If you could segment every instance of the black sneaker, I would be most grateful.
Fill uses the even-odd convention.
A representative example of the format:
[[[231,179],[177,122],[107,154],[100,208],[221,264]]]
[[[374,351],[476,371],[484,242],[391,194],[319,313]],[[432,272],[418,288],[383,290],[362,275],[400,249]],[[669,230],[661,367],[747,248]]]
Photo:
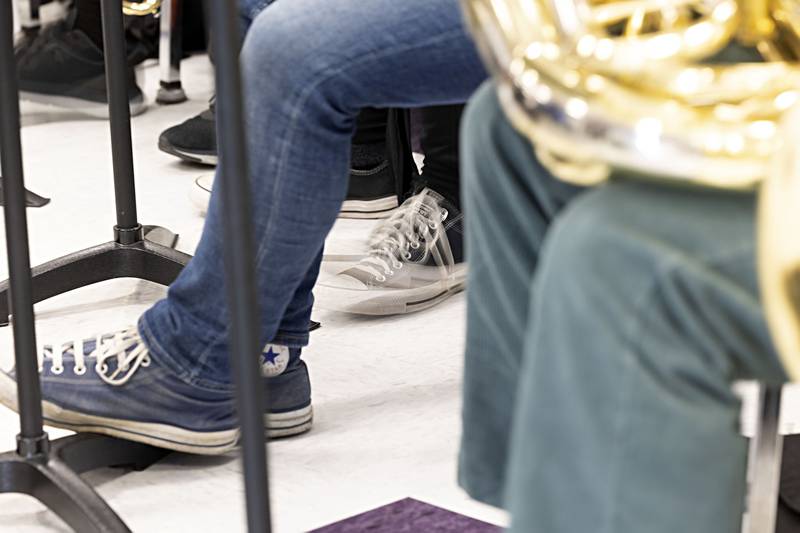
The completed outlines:
[[[212,166],[216,166],[218,161],[215,125],[215,99],[212,98],[209,108],[198,115],[166,130],[159,137],[158,146],[161,151],[175,156],[185,161]]]
[[[103,53],[83,31],[60,24],[42,32],[22,47],[17,49],[19,83],[21,99],[76,111],[99,118],[108,118],[108,101],[106,91],[104,59]],[[143,113],[146,109],[143,93],[137,85],[133,67],[126,66],[131,116]]]
[[[363,170],[350,169],[349,184],[347,198],[344,202],[339,214],[339,218],[374,219],[386,217],[399,205],[394,176],[389,161],[384,161],[373,169]]]
[[[348,195],[341,208],[339,218],[377,219],[387,217],[398,205],[398,198],[395,191],[394,180],[388,164],[384,163],[374,171],[351,171]],[[214,179],[214,173],[209,173],[197,177],[190,190],[189,195],[192,202],[201,214],[206,215],[211,195]]]

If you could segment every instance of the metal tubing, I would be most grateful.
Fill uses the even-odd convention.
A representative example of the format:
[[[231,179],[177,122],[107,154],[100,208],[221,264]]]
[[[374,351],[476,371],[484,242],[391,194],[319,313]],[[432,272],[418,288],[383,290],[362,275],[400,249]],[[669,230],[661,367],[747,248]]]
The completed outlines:
[[[182,87],[180,70],[182,58],[182,11],[183,7],[180,0],[162,0],[160,17],[159,62],[160,80],[156,100],[159,104],[168,105],[180,103],[187,100],[186,94]]]
[[[241,80],[238,60],[239,30],[235,15],[236,0],[211,0],[206,2],[211,21],[211,33],[216,56],[216,76],[218,127],[221,158],[217,183],[222,200],[224,235],[225,282],[231,319],[230,348],[236,384],[238,412],[240,423],[248,524],[250,533],[271,532],[267,471],[266,447],[264,441],[262,379],[257,357],[261,354],[256,286],[251,197],[249,193],[249,177],[243,117]]]
[[[14,315],[13,328],[17,379],[20,385],[17,389],[21,432],[19,437],[24,440],[37,440],[43,437],[41,397],[36,349],[35,326],[32,299],[32,288],[21,147],[20,138],[20,117],[16,68],[13,48],[13,13],[10,1],[2,0],[0,4],[0,118],[0,158],[4,180],[5,205],[4,210],[10,284],[9,303]]]
[[[750,457],[748,468],[749,480],[746,521],[743,528],[743,533],[775,533],[779,495],[783,442],[783,438],[780,432],[779,424],[781,405],[782,387],[760,384],[758,403],[758,418],[754,437],[751,442]]]
[[[120,244],[131,244],[142,238],[137,216],[130,120],[130,113],[126,74],[127,56],[121,4],[119,0],[102,0],[101,4],[107,93],[109,105],[110,126],[117,219],[117,229],[122,230],[121,235],[126,241]]]
[[[160,80],[162,84],[180,81],[180,75],[173,64],[173,53],[172,49],[173,39],[173,31],[175,27],[174,21],[176,13],[176,10],[172,0],[163,0],[161,5],[160,18],[159,59]]]

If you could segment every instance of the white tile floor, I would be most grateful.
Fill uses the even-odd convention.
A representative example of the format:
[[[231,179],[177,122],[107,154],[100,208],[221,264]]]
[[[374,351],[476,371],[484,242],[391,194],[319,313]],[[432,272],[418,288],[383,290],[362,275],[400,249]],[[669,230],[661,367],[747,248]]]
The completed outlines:
[[[506,520],[500,512],[470,501],[455,484],[459,422],[464,300],[462,294],[429,311],[415,315],[369,320],[322,312],[314,317],[325,323],[305,353],[312,373],[316,418],[314,431],[304,436],[269,445],[275,525],[278,532],[301,532],[409,496],[499,524]],[[33,264],[109,240],[114,219],[108,124],[23,104],[25,166],[27,187],[53,199],[48,207],[28,211]],[[102,484],[98,489],[134,530],[142,532],[207,531],[244,531],[241,469],[237,459],[172,456],[146,471],[122,475],[101,471],[90,476]],[[202,110],[211,91],[210,67],[204,57],[195,57],[185,63],[184,75],[191,101],[174,107],[154,107],[132,122],[141,222],[163,225],[181,234],[179,248],[191,254],[200,234],[203,222],[186,197],[194,178],[204,170],[181,164],[155,148],[159,131]],[[140,312],[164,294],[163,288],[142,282],[121,279],[55,298],[36,307],[39,340],[71,339],[133,323]],[[0,532],[67,531],[63,523],[31,498],[4,494],[0,498]],[[358,249],[371,223],[362,221],[341,221],[331,236],[328,250],[342,252]],[[16,415],[0,406],[0,450],[12,448],[17,430]],[[7,328],[0,330],[0,366],[6,368],[12,364],[11,331]],[[143,86],[152,97],[156,84],[155,71],[151,67],[143,72]],[[5,243],[1,242],[0,279],[6,279]],[[65,434],[54,429],[51,437]]]

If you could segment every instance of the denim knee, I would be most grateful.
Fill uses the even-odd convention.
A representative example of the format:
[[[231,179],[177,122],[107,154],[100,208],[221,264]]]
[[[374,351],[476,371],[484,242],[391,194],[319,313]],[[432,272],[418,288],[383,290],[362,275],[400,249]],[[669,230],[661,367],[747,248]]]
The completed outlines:
[[[297,10],[292,1],[275,3],[260,13],[253,23],[245,41],[242,53],[242,64],[246,89],[254,94],[262,102],[291,107],[294,116],[301,116],[306,120],[314,120],[322,114],[326,117],[326,125],[339,126],[335,119],[339,116],[356,116],[359,106],[353,102],[355,91],[351,89],[358,84],[358,80],[349,80],[341,74],[347,63],[340,55],[330,52],[329,48],[335,49],[336,36],[333,28],[319,28],[317,19]],[[315,32],[315,39],[307,38],[308,32]],[[305,111],[300,115],[296,109],[301,107]]]
[[[276,0],[239,0],[238,5],[240,16],[247,25],[251,24],[258,14]]]

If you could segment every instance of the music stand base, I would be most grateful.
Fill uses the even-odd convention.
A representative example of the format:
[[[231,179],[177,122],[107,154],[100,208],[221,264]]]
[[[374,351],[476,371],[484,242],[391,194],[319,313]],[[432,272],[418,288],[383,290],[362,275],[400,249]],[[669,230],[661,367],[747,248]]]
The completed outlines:
[[[166,286],[171,284],[192,257],[167,246],[145,240],[141,240],[129,245],[124,245],[114,241],[76,252],[32,268],[32,288],[34,303],[80,288],[107,280],[123,278],[136,278],[161,284]],[[8,301],[9,282],[6,280],[0,283],[0,327],[8,325],[10,312]]]
[[[78,474],[103,467],[126,467],[136,469],[144,469],[164,457],[167,451],[141,444],[93,434],[80,434],[52,441],[49,453],[25,457],[16,452],[0,453],[0,493],[20,493],[35,497],[64,520],[74,531],[89,532],[129,532],[130,530],[108,504]]]
[[[37,208],[42,207],[50,203],[50,199],[41,196],[26,189],[25,192],[25,199],[27,207],[32,207]],[[3,188],[3,179],[0,175],[0,206],[3,206],[5,202]]]

